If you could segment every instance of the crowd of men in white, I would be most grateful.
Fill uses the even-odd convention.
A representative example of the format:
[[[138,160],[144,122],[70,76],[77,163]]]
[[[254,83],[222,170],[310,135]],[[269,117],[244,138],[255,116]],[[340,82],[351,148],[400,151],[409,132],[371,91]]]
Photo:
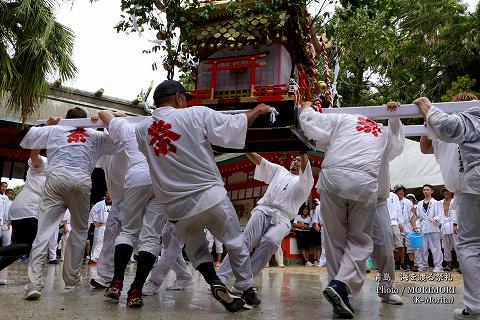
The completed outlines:
[[[178,276],[172,289],[181,289],[194,283],[181,252],[183,247],[192,264],[210,286],[213,297],[231,312],[258,306],[261,302],[253,288],[254,278],[266,265],[294,224],[300,249],[306,249],[304,231],[322,232],[311,240],[315,248],[323,244],[329,283],[322,293],[338,316],[346,318],[355,316],[348,297],[358,295],[365,281],[366,261],[371,256],[380,272],[391,276],[378,282],[378,287],[393,287],[395,278],[395,259],[404,271],[416,267],[420,271],[427,271],[428,248],[432,253],[435,272],[442,272],[443,259],[451,270],[451,250],[456,249],[464,279],[464,308],[453,310],[455,319],[480,319],[480,222],[480,108],[476,107],[460,113],[449,115],[434,107],[426,97],[414,100],[434,137],[422,137],[421,145],[423,153],[435,153],[446,185],[442,202],[432,199],[432,186],[424,185],[423,192],[425,199],[417,203],[402,185],[390,192],[389,162],[402,152],[404,143],[403,126],[398,118],[390,119],[387,128],[359,115],[321,113],[314,110],[308,101],[302,104],[298,121],[305,135],[324,148],[325,154],[317,185],[321,200],[311,218],[304,204],[310,195],[314,182],[308,155],[304,152],[293,159],[289,169],[268,161],[255,152],[245,154],[256,166],[254,178],[269,185],[254,209],[245,229],[241,232],[238,217],[228,197],[210,145],[240,149],[244,148],[247,129],[257,117],[270,112],[270,106],[260,104],[246,113],[230,115],[220,113],[205,107],[186,107],[190,96],[179,82],[168,80],[158,85],[154,93],[155,109],[151,117],[138,124],[132,124],[120,113],[101,111],[92,120],[101,119],[107,126],[107,130],[101,131],[57,125],[60,118],[50,118],[45,125],[31,128],[20,145],[32,151],[24,189],[10,206],[8,217],[2,216],[2,233],[11,224],[19,246],[1,251],[0,270],[24,254],[30,254],[25,299],[39,300],[43,286],[42,270],[50,239],[57,234],[59,224],[65,224],[68,238],[62,247],[63,271],[66,293],[83,287],[80,271],[85,250],[89,221],[96,225],[91,259],[96,262],[98,277],[90,280],[93,287],[106,289],[105,296],[118,301],[123,290],[125,269],[137,247],[137,265],[135,278],[127,294],[127,307],[143,306],[142,294],[153,294],[158,290],[170,269]],[[105,199],[89,209],[91,174],[97,163],[104,169],[109,193]],[[216,272],[205,229],[218,241],[217,254],[224,245],[228,253]],[[402,304],[401,297],[390,290],[378,290],[381,301],[391,304]],[[420,230],[423,234],[423,249],[417,250],[410,245],[407,233]],[[84,110],[75,108],[68,111],[66,118],[87,118]],[[230,277],[235,277],[234,293],[225,284]],[[320,250],[314,250],[315,264],[320,265]],[[388,103],[388,110],[398,109],[399,103]],[[302,250],[306,263],[310,266],[308,250]],[[412,264],[406,265],[404,246]],[[40,156],[41,149],[46,149],[47,157]],[[440,249],[443,238],[444,258]],[[32,232],[37,236],[21,237]]]

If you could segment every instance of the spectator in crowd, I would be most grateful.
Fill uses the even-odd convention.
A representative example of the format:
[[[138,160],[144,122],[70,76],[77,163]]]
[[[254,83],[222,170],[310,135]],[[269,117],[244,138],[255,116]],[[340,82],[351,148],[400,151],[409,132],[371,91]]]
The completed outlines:
[[[398,270],[400,269],[400,262],[402,258],[401,254],[403,253],[403,239],[401,233],[404,231],[403,226],[403,216],[401,212],[401,208],[399,198],[394,192],[390,192],[387,202],[387,206],[390,218],[393,240],[394,249],[395,269]]]
[[[322,226],[323,222],[322,221],[320,209],[320,203],[319,199],[314,199],[315,207],[311,222],[311,229],[310,234],[311,238],[310,240],[313,248],[314,260],[314,266],[320,267],[321,266],[320,262],[320,258],[322,254],[322,236],[323,238]]]
[[[395,185],[394,190],[395,194],[398,195],[401,214],[403,221],[403,232],[401,233],[403,240],[403,246],[399,250],[400,266],[402,270],[407,271],[411,270],[414,264],[414,254],[415,250],[411,246],[408,234],[413,231],[416,224],[416,216],[414,213],[414,209],[412,201],[411,201],[405,197],[406,193],[406,188],[402,185]],[[405,247],[407,248],[406,251],[409,257],[409,261],[410,265],[407,265],[405,261]]]
[[[5,193],[8,188],[8,183],[4,181],[3,180],[0,184],[0,193],[1,195],[5,195]]]
[[[2,192],[0,196],[0,242],[1,246],[8,246],[11,244],[12,230],[10,223],[9,216],[9,210],[12,200],[10,199],[11,193],[8,191],[13,189],[8,189],[8,184],[5,182],[1,182],[1,190]]]
[[[446,265],[443,271],[451,271],[453,267],[452,264],[452,249],[457,253],[457,249],[458,231],[456,207],[453,203],[454,202],[453,195],[448,189],[444,188],[443,187],[442,192],[444,199],[440,201],[440,207],[443,211],[441,223],[441,230],[443,239],[444,259]]]
[[[90,264],[92,265],[96,265],[101,251],[103,246],[103,242],[107,219],[111,209],[112,203],[110,193],[106,190],[104,199],[96,203],[92,208],[90,212],[90,218],[95,226],[93,242],[93,247],[92,245]]]
[[[420,231],[420,228],[418,222],[417,224],[418,219],[417,212],[417,205],[418,201],[415,196],[414,194],[407,194],[406,199],[410,200],[413,205],[411,211],[413,215],[411,220],[410,221],[412,225],[412,230],[415,231]],[[414,272],[418,272],[418,260],[417,255],[419,254],[419,250],[412,248],[411,247],[410,240],[406,240],[407,246],[407,250],[410,262],[409,269]],[[410,249],[409,251],[409,247],[410,245]]]
[[[15,193],[13,189],[6,189],[5,194],[9,199],[11,201],[13,201],[15,197]]]
[[[6,189],[5,194],[9,199],[11,201],[13,201],[15,197],[15,193],[13,189]]]
[[[310,243],[310,226],[312,219],[310,215],[310,210],[308,204],[303,204],[300,208],[298,213],[294,220],[293,226],[296,232],[296,237],[298,249],[301,250],[304,261],[306,267],[310,267],[314,265],[310,261],[310,255],[309,253],[311,244]]]
[[[434,272],[443,272],[442,265],[443,257],[441,249],[440,236],[440,223],[442,219],[442,213],[438,201],[432,198],[433,191],[433,187],[427,183],[423,187],[423,192],[425,199],[418,202],[417,211],[418,220],[423,236],[423,246],[419,253],[417,258],[419,271],[426,271],[428,267],[428,249],[431,250],[434,263]]]
[[[403,223],[399,224],[399,231],[400,231],[398,247],[395,248],[397,258],[396,263],[403,271],[409,271],[409,267],[405,262],[405,238],[407,233],[412,231],[411,226],[412,214],[411,209],[413,205],[410,201],[404,198],[406,194],[406,188],[402,185],[398,185],[394,187],[394,193],[398,198],[399,212],[398,210],[399,220]],[[394,238],[397,236],[394,232]]]

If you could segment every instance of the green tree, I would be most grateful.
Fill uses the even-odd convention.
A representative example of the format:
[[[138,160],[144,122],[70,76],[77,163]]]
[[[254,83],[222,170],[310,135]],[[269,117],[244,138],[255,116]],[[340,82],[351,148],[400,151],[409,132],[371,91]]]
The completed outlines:
[[[0,0],[0,95],[8,95],[8,108],[20,112],[22,121],[26,121],[30,115],[36,111],[49,92],[49,85],[48,81],[57,78],[63,81],[73,78],[76,73],[76,68],[71,58],[73,50],[74,36],[72,31],[56,21],[53,11],[58,2],[54,0]]]
[[[339,79],[339,91],[347,105],[371,104],[383,103],[389,100],[408,102],[420,95],[426,95],[438,101],[459,75],[468,75],[473,79],[478,79],[480,74],[479,35],[478,26],[480,22],[479,7],[474,14],[467,13],[466,8],[459,0],[427,0],[414,2],[410,0],[362,0],[354,6],[348,4],[335,10],[336,19],[330,27],[339,48],[341,66],[342,70]]]
[[[475,95],[478,95],[478,93],[472,90],[475,87],[476,81],[475,79],[471,79],[470,76],[467,75],[458,77],[456,81],[452,82],[451,89],[447,90],[446,94],[442,96],[442,101],[452,101],[452,98],[457,94],[463,92],[467,92],[471,93]]]

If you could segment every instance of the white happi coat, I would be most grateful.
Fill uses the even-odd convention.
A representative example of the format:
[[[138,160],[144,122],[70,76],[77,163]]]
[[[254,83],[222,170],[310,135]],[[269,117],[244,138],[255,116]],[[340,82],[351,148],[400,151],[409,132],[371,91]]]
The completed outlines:
[[[445,186],[451,193],[458,193],[463,191],[465,171],[464,165],[458,144],[444,142],[438,139],[434,139],[432,142],[435,157],[440,167],[441,174],[445,184]]]
[[[413,203],[408,199],[404,198],[400,201],[400,206],[401,214],[403,218],[404,233],[406,234],[413,231],[413,227],[410,221],[411,221],[412,218],[414,214],[412,210],[414,206],[413,207]]]
[[[115,118],[110,121],[109,128],[111,137],[116,142],[123,144],[124,149],[127,159],[127,168],[124,180],[124,189],[148,185],[152,184],[147,161],[144,155],[139,150],[135,134],[135,125],[128,123],[126,119],[122,118]]]
[[[424,234],[431,233],[437,233],[441,232],[439,228],[443,213],[443,208],[441,208],[438,201],[432,198],[429,203],[427,210],[425,211],[423,204],[424,204],[424,199],[417,203],[417,218],[422,231]],[[438,221],[435,224],[434,220]]]
[[[382,126],[371,120],[358,115],[340,114],[323,114],[315,111],[309,107],[302,111],[299,118],[301,127],[308,138],[317,140],[321,144],[328,145],[317,185],[320,190],[324,190],[343,198],[374,204],[377,200],[378,184],[377,180],[381,162],[387,142],[387,137]]]
[[[29,168],[27,172],[25,184],[22,190],[15,198],[10,207],[9,216],[10,220],[17,220],[29,218],[38,218],[38,211],[45,186],[45,182],[46,178],[45,173],[45,169],[47,165],[47,158],[41,156],[42,162],[41,166],[33,167],[31,159],[28,160]]]
[[[441,230],[443,235],[454,234],[454,224],[458,224],[457,217],[456,207],[454,204],[455,199],[452,199],[450,205],[448,212],[448,218],[444,213],[444,200],[439,201],[439,205],[441,209],[442,215],[441,222],[440,220],[441,226]]]
[[[61,170],[78,182],[91,186],[91,174],[99,158],[104,154],[112,154],[120,150],[121,146],[114,144],[107,134],[89,128],[83,129],[72,127],[56,125],[57,126],[32,127],[22,141],[20,146],[25,149],[47,149],[48,164],[45,171],[47,176],[54,170],[57,171]]]
[[[277,164],[271,163],[262,157],[261,163],[257,165],[255,170],[254,179],[265,182],[268,187],[263,197],[259,200],[255,209],[263,212],[268,215],[271,215],[273,223],[281,222],[290,225],[290,221],[295,217],[300,207],[308,198],[312,189],[314,181],[309,161],[304,171],[300,171],[300,175],[295,175],[282,166]]]
[[[90,212],[90,220],[93,222],[103,223],[103,226],[99,227],[104,230],[105,230],[105,225],[107,221],[111,208],[111,205],[107,205],[104,199],[101,201],[97,202],[92,208]]]
[[[394,193],[392,192],[391,191],[387,200],[387,206],[390,217],[390,221],[392,226],[394,226],[403,225],[404,221],[403,220],[403,216],[401,213],[401,209],[400,202],[398,196]]]
[[[227,196],[223,181],[215,161],[210,143],[223,147],[240,149],[244,147],[247,128],[247,118],[245,114],[228,115],[219,113],[205,107],[197,106],[183,109],[175,109],[171,107],[157,108],[148,119],[137,125],[136,132],[139,148],[146,157],[149,163],[156,200],[165,205],[166,215],[172,220],[179,220],[196,215],[220,203]]]

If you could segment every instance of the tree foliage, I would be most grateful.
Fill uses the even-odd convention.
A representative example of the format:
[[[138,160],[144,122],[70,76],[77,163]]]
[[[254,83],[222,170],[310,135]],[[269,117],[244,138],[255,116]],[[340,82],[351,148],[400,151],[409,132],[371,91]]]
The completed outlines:
[[[190,0],[121,0],[121,8],[124,13],[119,22],[115,27],[117,31],[126,33],[149,30],[156,32],[158,41],[150,50],[143,51],[147,53],[152,53],[160,55],[161,65],[168,73],[167,78],[173,78],[176,67],[181,70],[185,79],[189,78],[191,70],[191,57],[186,51],[182,52],[182,42],[192,37],[193,22],[207,19],[215,6],[208,1]],[[311,23],[317,33],[321,32],[330,20],[330,13],[326,11],[327,6],[335,3],[339,0],[279,0],[263,1],[246,0],[242,1],[231,1],[227,3],[225,9],[235,17],[235,21],[239,26],[239,31],[248,27],[248,19],[249,15],[261,13],[273,17],[285,6],[289,6],[294,10],[298,8],[305,8],[313,4],[317,8],[313,15]],[[152,65],[153,69],[158,68],[157,61]],[[135,23],[131,18],[135,17]]]
[[[1,0],[0,5],[0,95],[8,94],[8,105],[9,109],[20,112],[22,121],[26,121],[31,114],[35,112],[49,91],[48,79],[58,78],[62,81],[73,78],[76,72],[76,68],[71,58],[73,50],[74,36],[72,31],[55,20],[53,11],[58,2],[54,0],[15,0],[5,1]]]
[[[339,51],[339,56],[342,70],[339,77],[339,91],[347,105],[365,105],[383,103],[389,100],[409,102],[420,95],[426,95],[438,102],[458,76],[468,75],[472,79],[480,79],[480,38],[478,26],[480,22],[479,7],[474,14],[469,14],[460,0],[426,0],[422,1],[398,0],[386,1],[382,0],[358,1],[356,6],[346,5],[335,10],[335,20],[330,26],[330,32],[334,35]],[[478,90],[478,83],[470,90]]]
[[[471,79],[470,76],[466,75],[465,76],[461,76],[456,79],[456,81],[452,82],[451,87],[451,88],[447,90],[446,94],[442,96],[442,100],[445,101],[452,101],[452,98],[456,95],[460,93],[465,92],[471,93],[477,96],[478,96],[478,93],[472,90],[475,86],[476,85],[476,81],[475,79]]]

